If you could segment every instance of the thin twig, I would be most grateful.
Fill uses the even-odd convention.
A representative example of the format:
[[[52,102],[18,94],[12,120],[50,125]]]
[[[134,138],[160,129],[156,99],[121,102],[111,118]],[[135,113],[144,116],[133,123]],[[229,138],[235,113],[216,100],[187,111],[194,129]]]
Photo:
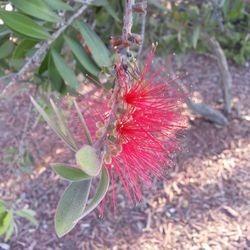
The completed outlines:
[[[223,94],[224,104],[224,109],[226,113],[230,113],[231,111],[232,87],[232,77],[230,72],[225,54],[219,43],[214,37],[210,37],[210,36],[206,34],[202,34],[202,37],[207,44],[211,52],[216,56],[219,70],[221,78],[221,86]]]
[[[110,98],[114,101],[113,102],[111,109],[110,115],[106,123],[106,128],[101,137],[97,141],[94,146],[99,154],[99,156],[101,159],[104,153],[105,146],[105,142],[107,138],[109,129],[111,125],[115,123],[117,110],[119,106],[119,97],[118,99],[121,89],[120,82],[116,80],[112,97]],[[125,41],[131,33],[131,31],[133,23],[133,14],[132,7],[134,3],[134,0],[125,0],[125,7],[124,20],[122,32],[122,37]],[[122,56],[122,64],[125,65],[127,64],[127,60],[129,47],[125,48],[126,53],[122,53],[125,52],[121,50]],[[124,76],[128,78],[128,75]]]
[[[146,20],[147,10],[147,0],[145,0],[144,3],[145,7],[145,11],[142,15],[141,32],[141,43],[138,51],[138,55],[139,57],[141,53],[143,48],[145,33]]]
[[[6,80],[10,79],[10,81],[8,85],[4,88],[0,96],[0,98],[5,95],[9,88],[14,85],[17,81],[21,80],[25,80],[26,78],[30,78],[34,70],[39,66],[48,50],[53,42],[79,17],[80,17],[87,8],[92,2],[94,0],[83,0],[83,6],[76,12],[66,21],[65,20],[61,21],[61,22],[59,26],[60,28],[52,34],[50,39],[46,41],[41,43],[39,49],[30,57],[22,68],[16,73],[11,74],[0,78],[0,84],[5,82]]]
[[[30,103],[28,109],[28,114],[26,118],[25,122],[21,136],[18,147],[18,153],[15,162],[17,163],[23,156],[25,152],[26,146],[25,140],[31,129],[30,128],[30,121],[32,117],[32,110],[33,106],[31,102]],[[36,96],[38,88],[36,86],[34,96]]]
[[[122,38],[122,39],[125,43],[129,44],[128,42],[129,37],[131,34],[132,27],[133,23],[133,9],[132,9],[134,2],[134,0],[125,0],[125,11],[123,21]],[[122,49],[121,52],[123,58],[123,62],[126,63],[127,63],[127,58],[129,55],[129,45],[127,47]]]

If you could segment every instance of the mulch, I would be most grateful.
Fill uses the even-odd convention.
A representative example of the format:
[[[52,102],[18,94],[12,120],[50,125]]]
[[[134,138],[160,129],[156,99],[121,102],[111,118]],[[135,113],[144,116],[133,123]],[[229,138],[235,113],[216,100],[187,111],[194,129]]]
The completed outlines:
[[[196,250],[233,249],[250,249],[250,100],[250,68],[249,64],[244,67],[229,65],[233,78],[233,110],[229,117],[230,124],[226,127],[218,127],[187,111],[190,118],[188,127],[180,139],[181,151],[177,154],[172,156],[172,162],[166,171],[166,181],[155,180],[152,189],[144,188],[144,201],[140,204],[133,206],[127,202],[120,184],[116,184],[117,196],[117,205],[115,213],[111,200],[112,192],[109,192],[103,218],[97,210],[78,223],[74,230],[60,240],[55,234],[53,218],[59,197],[67,185],[66,181],[60,180],[50,168],[49,164],[53,162],[72,162],[72,153],[67,150],[63,144],[43,122],[39,122],[35,129],[28,131],[26,140],[29,146],[29,150],[35,159],[35,163],[31,174],[21,173],[14,164],[3,163],[4,149],[11,146],[17,147],[21,137],[25,121],[28,114],[29,99],[26,92],[17,95],[0,102],[0,197],[6,200],[15,202],[15,208],[26,206],[36,211],[39,224],[37,228],[22,220],[17,221],[18,233],[13,236],[7,244],[11,250],[42,250],[117,249],[178,249]],[[219,84],[219,75],[214,60],[208,57],[194,54],[183,57],[183,70],[190,72],[185,81],[191,85],[193,96],[198,100],[202,100],[216,108],[222,108],[222,96]],[[35,115],[31,121],[31,125],[36,121]],[[33,91],[31,87],[29,94]]]

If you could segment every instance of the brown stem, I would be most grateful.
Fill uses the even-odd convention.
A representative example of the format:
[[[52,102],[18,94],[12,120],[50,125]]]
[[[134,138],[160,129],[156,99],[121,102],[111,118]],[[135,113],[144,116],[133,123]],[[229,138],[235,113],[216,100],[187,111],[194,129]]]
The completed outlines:
[[[109,132],[110,126],[114,124],[117,118],[116,113],[117,115],[117,110],[119,106],[119,97],[121,89],[121,87],[120,82],[116,80],[114,90],[111,99],[113,102],[111,109],[110,115],[107,121],[106,122],[106,128],[102,135],[96,142],[94,146],[95,147],[100,159],[102,159],[105,149],[105,143]],[[134,0],[125,0],[125,9],[124,16],[123,20],[124,20],[122,32],[122,39],[126,42],[131,32],[133,22],[132,9],[134,2]],[[127,63],[128,51],[128,47],[125,48],[126,54],[121,51],[122,59],[122,63],[121,67]],[[125,75],[126,78],[129,75]]]
[[[127,61],[127,57],[129,56],[129,37],[131,34],[132,27],[133,23],[133,8],[134,0],[125,0],[125,11],[123,21],[122,37],[123,43],[123,47],[120,52],[122,54],[123,58],[123,61],[126,65]]]
[[[145,9],[144,13],[142,15],[141,31],[141,42],[138,52],[138,56],[140,56],[141,52],[142,52],[144,40],[145,32],[146,21],[147,9],[147,1],[144,1]]]
[[[202,35],[202,36],[204,40],[207,44],[210,51],[216,56],[218,65],[218,68],[220,72],[221,78],[221,85],[223,93],[224,103],[224,109],[226,113],[230,113],[231,111],[231,101],[232,95],[231,91],[232,87],[232,77],[230,72],[225,54],[219,43],[214,37],[210,37],[209,35],[205,34]]]

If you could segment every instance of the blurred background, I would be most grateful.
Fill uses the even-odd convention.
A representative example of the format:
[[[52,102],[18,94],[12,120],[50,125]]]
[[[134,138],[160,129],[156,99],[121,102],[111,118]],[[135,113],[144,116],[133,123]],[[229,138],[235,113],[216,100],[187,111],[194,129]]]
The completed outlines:
[[[156,71],[171,55],[171,65],[165,69],[177,75],[186,75],[176,82],[177,86],[187,93],[182,112],[188,116],[187,128],[179,140],[181,151],[171,157],[171,163],[167,168],[165,181],[155,179],[152,189],[144,188],[144,201],[135,207],[128,203],[120,184],[116,183],[117,197],[117,208],[114,214],[110,191],[106,202],[104,216],[100,218],[98,210],[92,213],[79,223],[73,231],[62,239],[58,239],[55,233],[53,218],[58,200],[67,183],[56,176],[49,166],[53,162],[72,162],[74,156],[52,132],[30,103],[29,95],[33,95],[49,115],[52,108],[48,105],[47,96],[52,97],[58,100],[62,98],[68,102],[80,90],[84,92],[95,89],[96,82],[100,82],[107,88],[112,88],[114,79],[111,65],[115,54],[110,44],[110,38],[121,35],[124,1],[108,0],[82,1],[78,0],[13,0],[0,2],[0,250],[33,250],[121,249],[205,249],[250,249],[250,44],[250,2],[246,0],[178,0],[144,0],[143,5],[147,4],[147,13],[134,13],[133,32],[139,35],[143,43],[132,48],[131,53],[142,65],[153,43],[158,43],[153,67]],[[66,114],[71,112],[66,109]]]

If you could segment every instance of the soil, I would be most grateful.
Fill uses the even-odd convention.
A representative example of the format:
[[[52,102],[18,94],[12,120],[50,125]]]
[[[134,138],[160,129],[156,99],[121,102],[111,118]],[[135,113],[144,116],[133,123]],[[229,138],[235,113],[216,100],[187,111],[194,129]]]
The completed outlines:
[[[72,162],[73,155],[53,133],[44,122],[39,121],[35,127],[37,120],[36,115],[32,115],[23,145],[28,145],[28,149],[34,158],[33,170],[25,169],[20,170],[14,162],[4,163],[5,149],[11,146],[20,149],[20,143],[29,111],[29,98],[26,91],[17,93],[13,96],[1,101],[0,115],[0,197],[5,200],[13,202],[15,208],[28,207],[36,211],[39,224],[36,228],[23,219],[17,219],[18,232],[13,235],[10,241],[3,245],[3,239],[0,237],[0,249],[23,250],[62,250],[95,249],[150,249],[204,250],[215,249],[250,249],[250,100],[250,64],[240,67],[230,64],[233,80],[233,109],[229,117],[229,125],[225,127],[219,127],[212,124],[186,110],[189,116],[189,125],[181,139],[182,150],[176,155],[172,157],[172,163],[166,173],[167,181],[156,180],[151,189],[144,188],[144,201],[133,208],[127,201],[119,183],[116,185],[117,195],[117,205],[115,214],[111,202],[106,202],[104,217],[100,217],[98,211],[93,212],[80,222],[71,233],[60,239],[55,235],[53,218],[59,197],[67,185],[65,181],[59,179],[49,166],[51,162]],[[218,109],[222,108],[222,98],[219,75],[215,62],[212,58],[191,53],[183,58],[183,69],[190,74],[184,81],[191,85],[192,92],[195,99],[203,101]],[[34,88],[30,87],[28,95],[34,93]],[[30,171],[27,175],[22,171]],[[111,191],[107,196],[112,196]]]

